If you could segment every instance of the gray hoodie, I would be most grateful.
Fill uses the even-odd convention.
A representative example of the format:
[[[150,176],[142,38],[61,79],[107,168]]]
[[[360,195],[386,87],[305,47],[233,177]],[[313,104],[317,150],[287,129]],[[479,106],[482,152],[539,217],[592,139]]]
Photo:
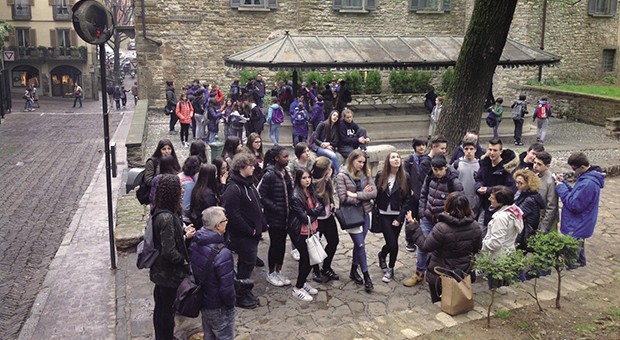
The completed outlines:
[[[462,184],[464,189],[464,193],[468,199],[472,210],[475,217],[479,211],[480,207],[480,198],[476,191],[475,185],[476,181],[475,181],[474,177],[480,166],[478,160],[476,159],[469,161],[464,157],[460,157],[453,165],[458,173],[458,177]]]

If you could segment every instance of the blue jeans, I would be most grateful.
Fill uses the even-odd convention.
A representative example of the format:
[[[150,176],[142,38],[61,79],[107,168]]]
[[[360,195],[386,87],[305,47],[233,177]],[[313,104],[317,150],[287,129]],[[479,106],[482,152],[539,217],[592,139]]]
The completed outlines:
[[[420,273],[424,273],[427,269],[428,253],[421,251],[419,247],[417,250],[416,271]],[[420,222],[420,227],[422,231],[424,236],[427,237],[432,229],[434,224],[426,218],[422,218]]]
[[[323,156],[327,157],[331,160],[331,164],[333,172],[333,174],[337,174],[339,170],[339,160],[336,153],[333,151],[319,147],[317,147],[316,154],[319,156]]]
[[[270,124],[269,129],[269,137],[272,142],[274,145],[278,145],[279,143],[279,138],[280,124]]]
[[[499,134],[498,132],[499,126],[501,122],[499,121],[497,121],[497,122],[493,128],[493,138],[499,138]]]
[[[201,312],[202,325],[205,340],[210,339],[226,340],[230,340],[234,339],[234,324],[236,312],[235,308],[226,309],[222,308],[216,309],[202,309]]]
[[[366,214],[362,233],[354,234],[349,234],[353,242],[353,248],[352,265],[360,265],[362,272],[367,272],[368,270],[366,254],[365,245],[365,238],[367,234],[369,229],[370,220],[368,214]]]

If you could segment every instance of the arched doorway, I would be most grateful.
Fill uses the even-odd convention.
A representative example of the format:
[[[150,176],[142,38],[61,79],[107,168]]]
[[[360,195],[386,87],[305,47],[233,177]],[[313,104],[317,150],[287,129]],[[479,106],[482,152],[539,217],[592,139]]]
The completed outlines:
[[[71,66],[66,65],[62,65],[52,69],[50,73],[52,90],[51,89],[52,96],[65,96],[69,97],[73,95],[73,83],[75,82],[82,83],[82,72],[76,68]]]
[[[39,70],[33,66],[27,65],[21,65],[13,68],[11,72],[12,86],[14,89],[21,88],[31,87],[33,86],[40,87],[39,84],[40,83]]]

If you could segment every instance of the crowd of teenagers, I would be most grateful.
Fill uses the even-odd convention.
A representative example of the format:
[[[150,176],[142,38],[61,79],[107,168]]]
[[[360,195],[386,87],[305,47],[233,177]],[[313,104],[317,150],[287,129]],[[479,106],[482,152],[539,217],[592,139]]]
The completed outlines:
[[[231,339],[234,335],[235,307],[253,309],[259,303],[254,291],[253,269],[266,264],[257,256],[259,243],[266,234],[269,238],[266,281],[276,287],[290,287],[293,298],[310,303],[319,292],[307,278],[320,284],[342,278],[332,265],[339,241],[336,207],[361,206],[364,217],[359,226],[344,230],[352,240],[349,278],[369,293],[373,292],[374,284],[369,270],[365,239],[369,231],[383,234],[385,243],[376,256],[386,284],[394,281],[400,234],[405,229],[406,250],[417,252],[416,263],[402,283],[410,287],[427,281],[432,302],[440,301],[442,286],[434,267],[448,268],[475,276],[472,267],[473,255],[481,251],[499,255],[519,248],[527,251],[528,239],[537,233],[561,232],[581,240],[578,266],[586,266],[585,239],[591,237],[596,224],[599,195],[605,180],[601,168],[590,164],[585,154],[576,151],[567,161],[578,177],[573,187],[561,175],[550,172],[552,157],[538,141],[519,155],[504,146],[500,138],[493,138],[482,148],[476,131],[468,131],[447,160],[447,139],[441,135],[413,138],[413,153],[404,158],[396,151],[387,155],[379,172],[373,177],[366,161],[365,145],[370,141],[365,132],[352,121],[353,112],[345,107],[332,107],[327,115],[323,111],[309,144],[302,138],[296,140],[293,159],[287,149],[275,143],[268,151],[263,149],[261,134],[252,123],[252,111],[261,104],[251,93],[256,84],[239,91],[250,111],[249,115],[230,112],[229,117],[245,117],[242,133],[227,133],[222,155],[207,162],[206,144],[216,132],[208,122],[206,136],[196,129],[197,137],[189,145],[188,130],[193,121],[199,127],[203,117],[212,115],[195,113],[195,102],[208,93],[210,98],[204,107],[221,120],[223,113],[213,103],[219,95],[217,85],[203,91],[197,81],[193,101],[184,90],[175,106],[181,122],[181,143],[190,150],[181,166],[171,140],[162,139],[145,166],[144,185],[148,186],[155,245],[162,252],[149,272],[154,284],[154,326],[157,339],[172,339],[174,331],[174,301],[177,288],[185,277],[206,278],[202,284],[204,301],[201,313],[205,339]],[[327,258],[319,265],[311,265],[306,239],[318,232],[324,239]],[[297,267],[297,276],[291,279],[283,272],[288,241]],[[289,105],[293,109],[303,107],[304,96]],[[280,96],[274,96],[272,107],[280,104]],[[239,102],[229,98],[232,108],[239,108]],[[344,157],[344,164],[340,164],[336,151]],[[560,220],[559,199],[564,203]],[[501,286],[502,282],[489,282],[489,286]]]

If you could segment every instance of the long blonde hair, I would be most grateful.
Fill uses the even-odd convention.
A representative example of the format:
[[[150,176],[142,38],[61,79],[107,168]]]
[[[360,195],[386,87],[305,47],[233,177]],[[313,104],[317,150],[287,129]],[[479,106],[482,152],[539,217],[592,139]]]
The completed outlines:
[[[365,153],[358,149],[354,149],[349,155],[346,161],[346,168],[353,179],[360,179],[364,175],[369,178],[370,174],[370,170],[367,165],[367,158],[363,167],[359,173],[357,173],[353,166],[353,162],[360,157],[366,158]]]

